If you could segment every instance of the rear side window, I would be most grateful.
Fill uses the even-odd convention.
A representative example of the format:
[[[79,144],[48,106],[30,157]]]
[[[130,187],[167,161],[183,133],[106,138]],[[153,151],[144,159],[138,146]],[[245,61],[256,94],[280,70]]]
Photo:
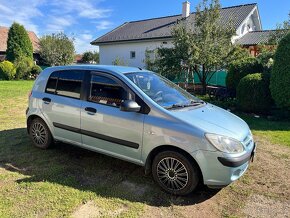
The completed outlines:
[[[122,101],[128,99],[127,95],[127,91],[119,84],[114,80],[108,77],[97,75],[92,75],[91,80],[91,88],[90,92],[89,101],[97,103],[104,104],[112,106],[119,107]]]
[[[48,81],[46,89],[46,92],[49,93],[72,98],[80,99],[81,86],[83,81],[84,73],[84,71],[76,70],[68,70],[64,71],[61,71],[52,73]]]
[[[47,81],[46,91],[45,89],[46,93],[55,94],[57,82],[58,78],[59,72],[53,72],[49,78],[48,83]]]

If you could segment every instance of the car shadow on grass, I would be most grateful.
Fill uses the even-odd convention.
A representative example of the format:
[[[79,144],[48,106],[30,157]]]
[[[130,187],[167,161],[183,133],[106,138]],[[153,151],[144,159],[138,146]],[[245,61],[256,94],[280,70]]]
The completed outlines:
[[[163,206],[168,207],[174,205],[191,205],[203,202],[211,198],[219,192],[219,190],[212,190],[202,185],[192,194],[183,197],[170,195],[162,191],[154,182],[151,176],[145,176],[143,168],[139,166],[117,159],[93,152],[82,149],[74,146],[62,143],[56,144],[52,149],[42,150],[34,147],[27,135],[25,128],[20,128],[8,130],[0,131],[0,166],[9,171],[15,171],[29,177],[17,180],[18,183],[31,183],[45,181],[71,187],[80,190],[93,192],[103,197],[116,198],[123,199],[134,202],[139,202],[154,206]]]

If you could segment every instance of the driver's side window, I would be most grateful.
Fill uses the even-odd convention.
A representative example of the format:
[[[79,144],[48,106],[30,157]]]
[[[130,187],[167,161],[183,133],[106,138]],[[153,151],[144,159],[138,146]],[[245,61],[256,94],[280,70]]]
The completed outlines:
[[[94,102],[99,104],[103,104],[111,106],[119,107],[122,101],[127,100],[131,98],[131,96],[122,86],[113,79],[112,78],[100,75],[94,75],[94,73],[91,77],[90,90],[89,101]]]

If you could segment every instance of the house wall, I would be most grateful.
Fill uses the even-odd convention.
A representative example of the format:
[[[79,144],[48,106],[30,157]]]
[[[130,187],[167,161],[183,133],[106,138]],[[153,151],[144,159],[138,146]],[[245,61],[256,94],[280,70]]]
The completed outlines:
[[[131,42],[116,44],[112,44],[100,45],[99,48],[100,60],[100,64],[108,65],[112,65],[112,62],[118,58],[123,61],[125,65],[137,67],[145,67],[145,54],[146,50],[153,50],[161,46],[166,47],[172,47],[172,41],[170,40],[157,40],[155,41]],[[132,59],[130,56],[132,51],[135,51],[135,58]]]
[[[236,36],[233,36],[232,41],[233,43],[238,39],[243,36],[247,33],[251,31],[257,31],[262,29],[262,28],[259,21],[259,16],[257,8],[254,8],[254,9],[249,15],[242,23],[236,31]]]

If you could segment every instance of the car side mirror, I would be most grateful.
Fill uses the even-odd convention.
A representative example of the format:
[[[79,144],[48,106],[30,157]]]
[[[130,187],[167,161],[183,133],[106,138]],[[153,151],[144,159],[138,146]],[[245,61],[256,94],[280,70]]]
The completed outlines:
[[[135,101],[131,100],[126,100],[122,102],[120,106],[120,110],[122,111],[129,112],[139,112],[141,108],[142,107],[138,105]]]

